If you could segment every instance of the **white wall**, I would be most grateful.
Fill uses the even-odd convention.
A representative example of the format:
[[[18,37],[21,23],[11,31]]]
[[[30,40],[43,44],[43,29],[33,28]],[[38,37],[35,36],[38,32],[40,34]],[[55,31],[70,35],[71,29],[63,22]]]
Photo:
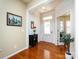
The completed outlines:
[[[36,26],[36,31],[37,29],[36,34],[38,34],[39,30],[38,28],[41,26],[39,26],[39,22],[40,18],[39,20],[40,16],[39,14],[33,14],[35,13],[31,14],[33,13],[29,13],[29,33],[30,35],[33,34],[33,30],[31,28],[31,21],[34,21],[34,25]]]
[[[25,11],[26,13],[26,9],[25,5],[18,0],[0,0],[0,49],[2,49],[2,51],[0,53],[0,57],[4,57],[9,55],[17,51],[26,47],[27,47],[26,44],[27,44],[26,40],[26,36],[24,35],[26,35],[25,31],[25,27],[26,23],[25,24],[26,19],[25,16],[26,18],[25,14],[26,16]],[[7,20],[6,14],[7,12],[14,13],[14,14],[22,16],[22,27],[12,26],[7,26],[7,22],[6,24]]]
[[[61,16],[67,13],[71,14],[70,15],[71,27],[71,33],[72,37],[76,38],[74,37],[75,33],[75,25],[74,24],[75,20],[74,16],[75,18],[74,11],[74,0],[63,0],[63,2],[57,7],[56,8],[56,12],[55,10],[56,15],[56,19],[57,21],[57,17]],[[74,48],[74,43],[71,43],[70,49],[73,56],[74,56],[74,50],[75,46]]]
[[[33,29],[31,29],[31,21],[34,21],[34,25],[36,26],[36,34],[38,34],[38,42],[40,38],[39,32],[40,30],[40,15],[37,13],[38,14],[32,13],[29,12],[28,17],[28,23],[27,21],[28,27],[27,25],[28,29],[26,29],[28,33],[28,35],[30,35],[34,34],[33,31]],[[28,39],[28,36],[27,37]]]
[[[28,33],[26,36],[26,37],[28,40],[29,42],[29,36],[27,36],[33,34],[33,30],[31,28],[31,21],[34,21],[35,23],[36,28],[37,26],[36,33],[37,35],[38,33],[38,41],[40,41],[40,32],[39,34],[40,30],[40,14],[38,13],[34,13],[36,12],[31,13],[32,10],[40,5],[46,1],[47,0],[41,1],[43,0],[37,0],[33,1],[29,4],[28,5],[26,9],[27,9],[26,12],[27,21],[26,22],[26,28],[29,28],[27,29],[26,29],[26,33]]]

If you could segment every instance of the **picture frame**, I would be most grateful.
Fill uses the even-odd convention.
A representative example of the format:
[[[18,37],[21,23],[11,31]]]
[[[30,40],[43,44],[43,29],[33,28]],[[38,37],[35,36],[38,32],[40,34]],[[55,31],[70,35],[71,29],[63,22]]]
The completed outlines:
[[[31,21],[31,29],[35,28],[34,27],[34,21]]]
[[[12,13],[8,12],[7,13],[7,25],[10,26],[17,26],[21,27],[22,25],[22,16],[16,15]]]

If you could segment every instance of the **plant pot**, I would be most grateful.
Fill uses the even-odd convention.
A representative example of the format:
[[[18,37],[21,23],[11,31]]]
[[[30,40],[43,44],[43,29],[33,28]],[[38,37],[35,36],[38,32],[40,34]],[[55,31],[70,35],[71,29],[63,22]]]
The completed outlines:
[[[71,53],[65,53],[65,59],[72,59],[72,57]]]

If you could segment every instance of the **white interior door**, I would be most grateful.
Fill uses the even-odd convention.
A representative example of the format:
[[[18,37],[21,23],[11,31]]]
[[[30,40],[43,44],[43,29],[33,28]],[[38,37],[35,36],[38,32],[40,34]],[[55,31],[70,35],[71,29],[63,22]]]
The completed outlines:
[[[42,31],[41,32],[42,40],[44,41],[53,43],[54,42],[53,39],[53,23],[54,25],[53,17],[51,16],[45,16],[47,17],[43,17],[41,23],[41,27],[42,25],[41,29]]]

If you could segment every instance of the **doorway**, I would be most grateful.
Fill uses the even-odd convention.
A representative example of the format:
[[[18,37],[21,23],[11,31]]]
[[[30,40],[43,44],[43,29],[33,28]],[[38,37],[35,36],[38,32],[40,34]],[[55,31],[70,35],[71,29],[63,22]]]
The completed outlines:
[[[71,23],[70,18],[70,14],[66,15],[63,15],[58,17],[57,24],[58,25],[57,28],[57,34],[58,32],[57,36],[58,36],[57,42],[59,45],[63,45],[63,42],[60,42],[60,33],[63,32],[68,33],[66,34],[71,34]]]
[[[41,22],[40,27],[41,25],[40,29],[41,31],[40,32],[42,41],[51,42],[51,43],[55,43],[55,41],[54,36],[55,38],[54,33],[55,27],[54,29],[55,25],[54,12],[52,11],[49,12],[47,12],[41,15],[41,19],[40,24]]]

